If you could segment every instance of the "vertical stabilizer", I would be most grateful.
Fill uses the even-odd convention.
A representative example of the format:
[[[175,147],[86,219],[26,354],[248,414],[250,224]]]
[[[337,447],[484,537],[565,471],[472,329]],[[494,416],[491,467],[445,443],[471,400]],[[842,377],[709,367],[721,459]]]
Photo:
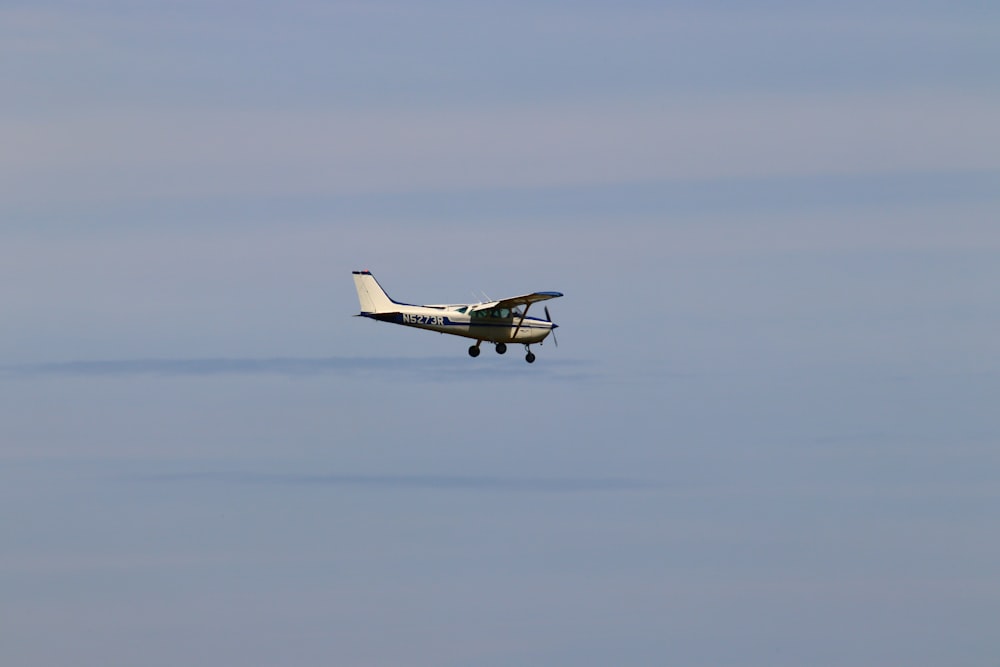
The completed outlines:
[[[370,272],[366,271],[353,271],[353,278],[357,291],[362,314],[396,311],[395,304],[388,296]]]

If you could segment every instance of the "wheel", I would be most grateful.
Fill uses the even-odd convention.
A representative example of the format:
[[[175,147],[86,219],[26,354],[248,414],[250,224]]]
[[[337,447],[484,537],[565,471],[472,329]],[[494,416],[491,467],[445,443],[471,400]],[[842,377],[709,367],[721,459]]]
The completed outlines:
[[[525,358],[525,359],[529,364],[534,362],[536,358],[534,354],[530,352],[528,352]]]
[[[496,352],[499,354],[503,355],[507,351],[507,347],[505,343],[501,342],[496,344]]]
[[[469,356],[474,358],[479,356],[480,350],[478,346],[474,345],[468,349]]]

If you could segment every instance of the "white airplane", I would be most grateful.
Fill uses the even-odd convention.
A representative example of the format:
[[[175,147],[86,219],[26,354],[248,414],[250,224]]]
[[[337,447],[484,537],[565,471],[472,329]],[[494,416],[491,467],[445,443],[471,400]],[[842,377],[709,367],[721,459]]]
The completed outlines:
[[[552,332],[559,326],[552,322],[546,306],[545,311],[546,319],[526,316],[532,303],[563,296],[561,292],[537,292],[526,295],[492,301],[469,304],[445,305],[414,305],[397,302],[390,298],[368,270],[352,272],[361,308],[359,315],[382,321],[475,339],[476,343],[467,350],[471,357],[479,356],[481,342],[486,341],[494,343],[497,354],[505,354],[508,343],[524,343],[527,363],[533,363],[536,358],[529,345],[542,342]]]

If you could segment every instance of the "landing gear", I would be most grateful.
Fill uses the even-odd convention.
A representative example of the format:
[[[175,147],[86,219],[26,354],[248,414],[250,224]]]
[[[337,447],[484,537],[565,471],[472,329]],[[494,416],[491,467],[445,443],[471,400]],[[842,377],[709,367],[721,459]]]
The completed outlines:
[[[483,341],[479,340],[476,344],[469,347],[468,350],[469,357],[475,358],[479,356],[481,352],[481,345]],[[530,351],[530,346],[526,344],[525,347],[526,354],[525,358],[526,362],[530,364],[535,362],[536,358],[535,354]],[[496,352],[501,355],[506,354],[508,346],[503,342],[497,342],[495,345]]]

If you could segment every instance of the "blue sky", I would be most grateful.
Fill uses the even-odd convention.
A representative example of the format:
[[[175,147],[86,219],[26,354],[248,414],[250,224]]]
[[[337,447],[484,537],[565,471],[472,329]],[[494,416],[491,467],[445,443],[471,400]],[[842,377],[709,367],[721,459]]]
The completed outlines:
[[[1000,77],[1000,12],[984,3],[507,3],[503,8],[467,3],[30,2],[0,8],[0,313],[0,588],[0,662],[5,664],[682,665],[992,665],[999,650],[1000,560],[996,395],[1000,395]],[[455,302],[548,289],[567,294],[551,304],[561,346],[543,345],[532,367],[515,354],[467,357],[462,340],[360,320],[350,270],[369,267],[394,297],[411,302]]]

